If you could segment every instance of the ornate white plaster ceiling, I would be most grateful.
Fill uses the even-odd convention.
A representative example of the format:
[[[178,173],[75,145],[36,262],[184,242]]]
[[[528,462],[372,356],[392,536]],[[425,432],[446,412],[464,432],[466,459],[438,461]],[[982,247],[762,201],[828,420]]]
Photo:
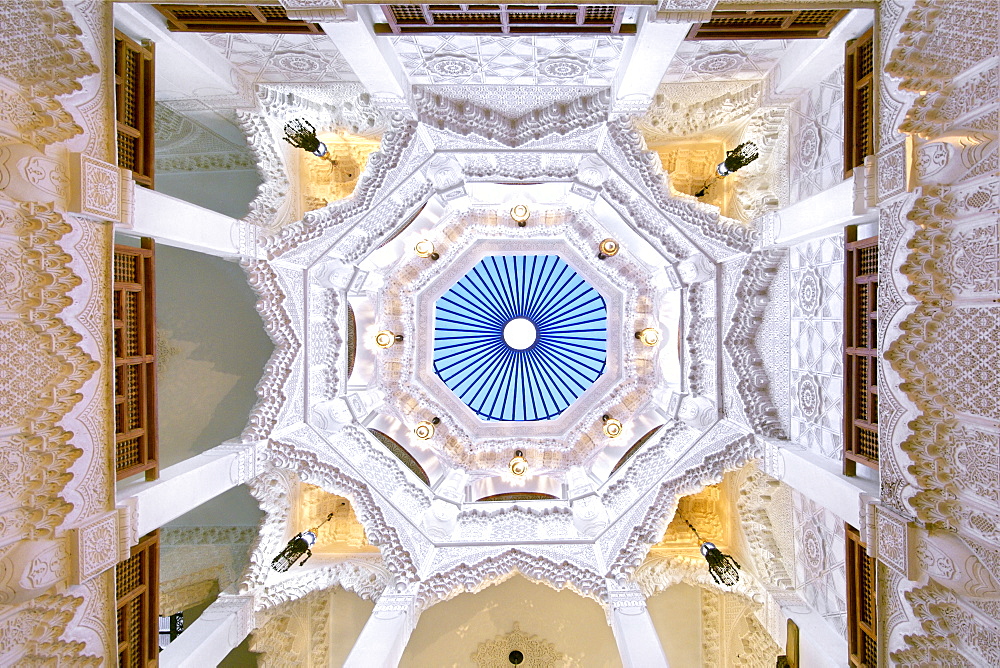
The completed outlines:
[[[493,110],[509,118],[515,119],[537,109],[542,109],[557,103],[571,103],[579,98],[593,95],[601,89],[597,86],[570,86],[550,85],[542,87],[525,85],[505,85],[500,95],[497,88],[489,85],[437,85],[424,87],[424,92],[437,95],[459,102],[469,102],[484,108]]]
[[[220,33],[216,34],[202,34],[205,40],[214,47],[242,73],[251,84],[266,83],[310,83],[348,81],[357,81],[356,77],[345,60],[331,40],[325,35]]]
[[[686,41],[682,43],[663,78],[664,83],[746,80],[761,80],[774,68],[788,44],[788,40],[706,40],[702,41]]]
[[[248,243],[247,277],[260,296],[258,308],[276,344],[244,440],[266,440],[264,474],[251,487],[267,515],[244,587],[266,582],[269,559],[280,549],[288,519],[290,490],[301,481],[348,498],[396,586],[416,592],[419,607],[502,581],[514,572],[607,601],[609,580],[631,572],[657,542],[679,496],[694,492],[762,452],[753,430],[768,428],[769,397],[754,364],[759,317],[734,297],[758,289],[768,279],[767,262],[752,254],[757,232],[720,216],[717,209],[672,192],[629,121],[606,121],[585,105],[577,105],[521,136],[486,139],[503,122],[483,114],[463,136],[443,127],[400,121],[387,134],[352,196],[286,224],[278,222],[286,191],[266,185],[251,210],[271,213],[273,234]],[[560,235],[582,257],[592,253],[606,229],[629,251],[649,243],[655,254],[592,263],[613,284],[615,271],[634,284],[633,319],[618,325],[623,338],[642,318],[657,319],[657,306],[646,296],[662,289],[679,296],[681,330],[671,346],[685,342],[679,358],[681,391],[657,394],[654,387],[622,410],[637,436],[664,425],[624,461],[631,440],[573,460],[560,461],[542,447],[531,454],[534,479],[554,500],[487,504],[467,501],[504,488],[483,480],[496,480],[518,438],[505,436],[486,459],[462,458],[407,439],[413,425],[399,418],[402,395],[346,377],[347,303],[354,304],[359,327],[354,376],[364,363],[408,376],[417,369],[409,345],[421,342],[420,313],[401,307],[406,288],[447,269],[449,253],[460,256],[463,226],[475,237],[489,232],[457,214],[486,207],[504,236],[529,241],[546,226],[519,228],[503,219],[513,202],[522,198],[554,220],[572,213],[577,222]],[[383,432],[395,424],[401,440],[425,469],[430,487],[368,431],[375,420]],[[391,313],[406,334],[404,343],[383,352],[364,349],[378,318]],[[402,253],[412,248],[414,235],[432,235],[445,256],[436,263]],[[379,314],[373,304],[365,314],[356,299],[374,293],[377,302],[401,304]],[[278,122],[245,123],[278,142]],[[580,430],[594,433],[603,405],[597,404]],[[657,363],[631,340],[639,368]],[[550,188],[550,197],[528,196],[537,188]],[[506,189],[512,197],[495,197],[494,189]]]
[[[244,142],[236,143],[220,135],[196,120],[173,110],[170,106],[158,102],[155,115],[156,155],[156,169],[157,173],[180,171],[207,170],[255,170],[256,163],[251,152]],[[239,132],[235,125],[230,124],[233,132]],[[219,123],[227,123],[222,118],[216,117]]]
[[[479,84],[585,86],[606,86],[610,84],[617,70],[626,38],[617,36],[531,36],[424,35],[418,36],[396,36],[392,38],[393,45],[410,81],[416,84],[445,84],[462,85]]]

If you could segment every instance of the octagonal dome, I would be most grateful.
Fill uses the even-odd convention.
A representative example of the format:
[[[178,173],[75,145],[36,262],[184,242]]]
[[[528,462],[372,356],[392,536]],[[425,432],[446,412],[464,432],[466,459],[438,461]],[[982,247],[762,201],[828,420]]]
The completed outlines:
[[[435,302],[433,372],[481,419],[485,421],[535,421],[556,419],[604,373],[607,361],[607,307],[604,297],[559,256],[550,255],[490,255],[483,258]]]

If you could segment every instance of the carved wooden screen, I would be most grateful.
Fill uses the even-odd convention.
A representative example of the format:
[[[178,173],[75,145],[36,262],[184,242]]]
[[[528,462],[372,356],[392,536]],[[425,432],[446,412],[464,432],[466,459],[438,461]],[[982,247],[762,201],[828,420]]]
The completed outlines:
[[[878,236],[855,242],[857,227],[850,227],[845,248],[844,387],[844,473],[853,476],[858,462],[877,469],[879,456],[878,439],[877,334]]]
[[[849,664],[853,667],[875,668],[878,664],[877,650],[876,569],[876,560],[867,555],[865,545],[861,542],[858,530],[845,524],[846,550],[847,610],[849,653]]]
[[[874,154],[875,80],[873,75],[874,65],[874,53],[873,30],[870,29],[860,37],[847,43],[845,57],[845,113],[844,124],[845,152],[844,165],[845,177],[850,177],[855,167],[862,165],[866,156]]]
[[[143,472],[149,481],[158,478],[157,461],[158,457],[156,381],[154,252],[152,239],[143,238],[141,248],[116,245],[114,251],[113,311],[115,368],[115,407],[116,471],[118,480]]]
[[[845,9],[780,9],[778,10],[722,10],[712,11],[711,21],[695,24],[686,36],[688,40],[790,39],[825,38],[849,11]]]
[[[116,29],[115,34],[115,78],[118,166],[132,170],[135,183],[152,188],[154,173],[154,46],[152,42],[137,43]]]
[[[117,565],[115,570],[118,661],[119,668],[143,668],[156,665],[159,650],[158,641],[158,622],[159,548],[158,530],[143,537],[131,551],[131,556]]]
[[[589,33],[622,34],[635,32],[635,25],[622,23],[625,7],[612,5],[589,5],[555,4],[544,5],[522,4],[515,5],[499,4],[470,5],[466,4],[389,4],[381,6],[388,24],[376,24],[375,32],[401,34],[438,33],[520,34],[580,34]]]
[[[283,6],[276,4],[263,5],[207,4],[203,5],[183,4],[157,4],[153,6],[168,19],[168,30],[185,32],[236,33],[267,33],[318,34],[322,32],[317,24],[289,18]]]

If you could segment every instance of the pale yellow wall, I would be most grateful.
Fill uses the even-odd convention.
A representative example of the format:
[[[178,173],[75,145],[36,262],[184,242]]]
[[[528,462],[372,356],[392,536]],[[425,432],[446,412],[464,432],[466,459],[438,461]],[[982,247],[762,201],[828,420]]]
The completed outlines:
[[[481,643],[511,631],[515,621],[520,623],[521,632],[541,637],[571,659],[570,665],[591,668],[617,667],[622,666],[613,635],[602,609],[597,603],[569,591],[556,591],[545,585],[535,584],[520,576],[516,576],[501,584],[486,589],[477,594],[463,594],[449,601],[438,604],[423,613],[402,657],[401,668],[444,668],[475,667],[470,657]]]
[[[701,589],[685,584],[677,584],[647,599],[648,610],[669,662],[670,668],[700,668],[703,664],[701,638]]]

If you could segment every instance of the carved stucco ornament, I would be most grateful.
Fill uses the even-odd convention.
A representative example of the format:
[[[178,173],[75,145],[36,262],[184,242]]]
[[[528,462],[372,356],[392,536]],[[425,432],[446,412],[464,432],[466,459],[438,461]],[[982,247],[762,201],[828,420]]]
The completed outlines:
[[[519,623],[515,621],[512,631],[481,643],[470,657],[479,668],[508,668],[511,664],[509,657],[511,652],[518,651],[523,655],[523,661],[520,665],[526,668],[555,668],[567,659],[565,655],[557,651],[554,645],[537,636],[528,634],[521,630]]]

